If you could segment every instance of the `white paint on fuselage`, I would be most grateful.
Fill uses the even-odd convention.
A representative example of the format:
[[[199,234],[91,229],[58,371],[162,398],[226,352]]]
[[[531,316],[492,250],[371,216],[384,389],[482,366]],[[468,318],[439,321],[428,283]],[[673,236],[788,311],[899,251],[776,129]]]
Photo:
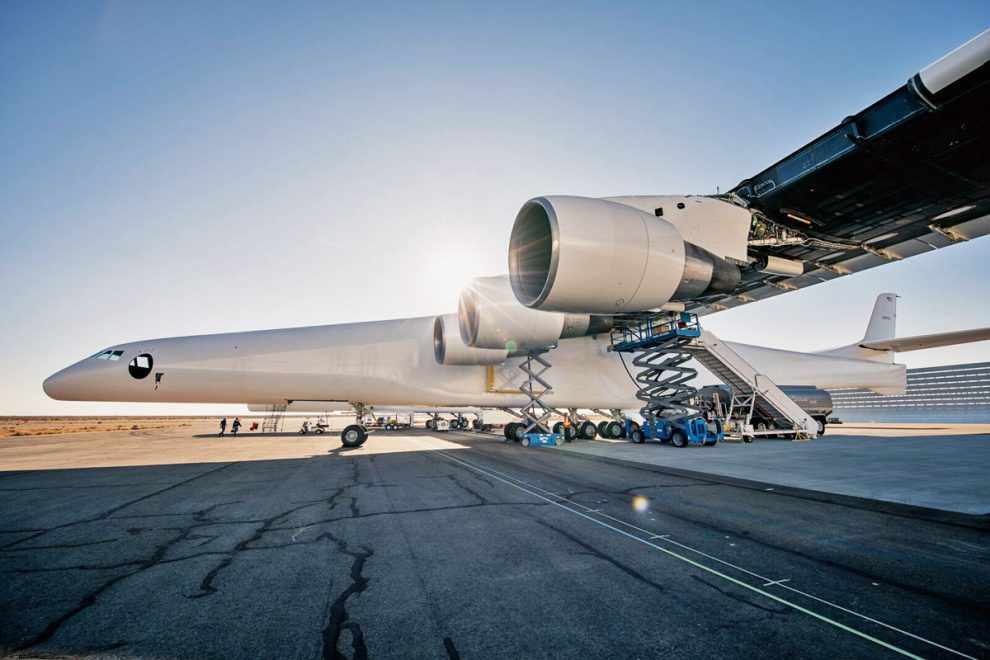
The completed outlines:
[[[149,340],[114,346],[125,353],[117,363],[89,358],[55,374],[45,382],[45,391],[55,399],[154,402],[247,403],[264,404],[287,400],[369,402],[379,405],[520,407],[528,401],[522,394],[486,392],[486,367],[437,365],[433,351],[433,316],[409,319]],[[545,398],[552,406],[622,408],[637,407],[633,386],[617,355],[606,351],[607,342],[588,337],[565,340],[551,355],[553,392]],[[146,352],[154,359],[152,374],[138,381],[128,374],[127,361]],[[517,357],[496,369],[503,371],[520,362]],[[161,381],[155,389],[155,373],[162,373]]]
[[[798,352],[724,341],[726,345],[733,349],[748,362],[778,385],[811,385],[824,389],[851,388],[866,388],[881,394],[902,394],[906,387],[906,369],[904,365],[881,361],[860,360],[821,354]]]
[[[436,363],[433,351],[433,316],[373,322],[146,340],[110,347],[124,352],[117,362],[88,357],[45,380],[44,389],[54,399],[96,401],[269,404],[291,401],[318,401],[367,403],[379,406],[472,406],[488,408],[520,407],[529,400],[515,390],[522,379],[518,357],[495,367],[495,382],[490,392],[484,366],[445,366]],[[554,389],[543,398],[553,407],[636,409],[641,405],[634,396],[635,388],[618,354],[607,352],[607,336],[565,339],[548,356],[554,367],[545,375]],[[756,368],[780,385],[814,385],[820,387],[864,387],[887,393],[903,391],[905,375],[903,365],[793,352],[734,343],[729,345]],[[130,376],[127,362],[140,353],[153,356],[153,371],[142,380]]]

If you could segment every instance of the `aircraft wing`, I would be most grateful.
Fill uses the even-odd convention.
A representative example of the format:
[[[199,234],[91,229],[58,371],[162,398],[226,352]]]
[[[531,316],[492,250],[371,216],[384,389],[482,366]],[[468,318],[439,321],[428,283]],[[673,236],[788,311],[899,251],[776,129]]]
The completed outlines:
[[[748,247],[750,256],[782,258],[803,263],[803,274],[778,275],[747,268],[740,284],[730,293],[709,296],[687,305],[690,312],[708,314],[796,290],[990,233],[990,34],[989,29],[912,77],[906,84],[773,165],[737,185],[724,198],[750,209],[753,215]]]
[[[986,340],[990,340],[990,327],[984,328],[950,332],[864,342],[859,345],[865,348],[898,352],[904,352],[973,342]]]

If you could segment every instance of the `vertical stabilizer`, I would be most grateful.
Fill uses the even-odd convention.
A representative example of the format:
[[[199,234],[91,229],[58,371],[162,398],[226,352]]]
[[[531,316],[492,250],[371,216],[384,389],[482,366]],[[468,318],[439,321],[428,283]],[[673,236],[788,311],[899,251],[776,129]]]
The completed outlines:
[[[862,343],[883,340],[896,338],[896,303],[897,295],[893,293],[882,293],[877,297]]]
[[[894,352],[888,349],[869,347],[865,345],[894,339],[896,330],[896,307],[897,293],[882,293],[876,299],[872,313],[863,338],[859,341],[853,344],[817,353],[823,355],[888,363],[894,363]]]

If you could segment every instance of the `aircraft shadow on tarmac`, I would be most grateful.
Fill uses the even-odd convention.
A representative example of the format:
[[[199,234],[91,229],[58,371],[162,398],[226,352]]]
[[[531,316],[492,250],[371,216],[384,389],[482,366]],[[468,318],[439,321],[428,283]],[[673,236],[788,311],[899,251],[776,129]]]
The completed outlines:
[[[793,615],[779,602],[762,597],[768,578],[730,582],[670,557],[630,538],[629,533],[588,520],[596,511],[642,526],[749,568],[785,577],[798,588],[836,598],[977,654],[969,639],[985,639],[987,595],[971,586],[990,580],[984,531],[767,493],[540,451],[506,451],[493,439],[469,461],[496,466],[479,473],[453,452],[419,451],[353,456],[341,449],[310,458],[20,472],[6,477],[0,514],[0,653],[185,657],[327,657],[360,647],[367,656],[443,657],[453,647],[461,657],[601,656],[603,638],[612,657],[643,657],[670,646],[682,657],[760,653],[772,634],[775,655],[861,656],[871,650],[856,635],[837,636],[817,618]],[[685,604],[719,614],[720,627],[629,625],[628,610]],[[552,599],[558,620],[533,631],[532,612]],[[931,648],[883,629],[884,637],[923,653]],[[633,513],[632,502],[640,492],[656,504],[648,513]],[[546,492],[559,492],[573,510],[552,504]],[[512,486],[505,472],[544,488]],[[800,595],[778,586],[774,595],[789,601]],[[814,601],[800,601],[830,617],[835,613]],[[859,629],[872,623],[848,616],[842,621]],[[855,543],[821,542],[855,537]]]

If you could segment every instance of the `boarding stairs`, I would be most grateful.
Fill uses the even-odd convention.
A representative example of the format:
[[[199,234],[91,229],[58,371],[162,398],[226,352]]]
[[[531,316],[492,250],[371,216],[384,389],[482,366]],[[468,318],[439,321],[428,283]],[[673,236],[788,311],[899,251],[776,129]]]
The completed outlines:
[[[742,409],[745,425],[749,426],[754,412],[759,412],[760,416],[772,420],[777,428],[763,432],[746,430],[745,435],[793,434],[796,439],[803,437],[814,437],[817,432],[817,422],[785,393],[767,376],[758,372],[752,365],[710,331],[702,330],[699,337],[684,347],[698,361],[720,380],[731,387],[733,392],[733,403],[730,407],[730,417],[738,419],[737,410]]]

